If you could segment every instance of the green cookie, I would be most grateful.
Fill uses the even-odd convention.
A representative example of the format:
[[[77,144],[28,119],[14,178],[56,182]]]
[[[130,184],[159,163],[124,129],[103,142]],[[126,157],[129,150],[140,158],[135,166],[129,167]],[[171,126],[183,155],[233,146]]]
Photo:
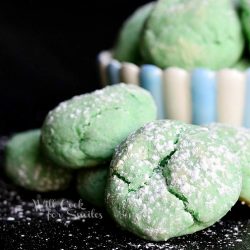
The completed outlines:
[[[103,207],[104,205],[104,196],[106,184],[107,182],[108,170],[107,166],[103,166],[103,167],[84,169],[85,170],[80,170],[77,177],[77,189],[80,196],[90,203],[94,205],[99,207]]]
[[[248,40],[248,46],[250,51],[250,1],[248,0],[241,0],[242,12],[242,19],[243,27],[245,31],[246,36]]]
[[[217,137],[221,139],[225,145],[229,147],[238,155],[240,162],[240,166],[242,170],[243,179],[242,180],[242,188],[240,196],[240,199],[246,202],[250,205],[250,130],[244,128],[234,127],[229,125],[217,124],[212,124],[208,126],[208,127],[215,137]]]
[[[209,137],[209,130],[192,125],[186,125],[180,122],[163,120],[149,123],[129,136],[118,148],[111,163],[111,169],[106,190],[106,203],[109,212],[120,226],[145,239],[156,241],[162,241],[174,237],[192,233],[210,226],[223,217],[238,200],[241,188],[242,178],[240,169],[237,164],[238,158],[226,147],[219,141]]]
[[[115,148],[122,141],[132,132],[148,122],[156,119],[156,107],[152,97],[147,91],[134,85],[116,84],[118,85],[109,86],[101,90],[75,97],[62,103],[48,114],[42,129],[42,142],[45,150],[50,158],[58,164],[62,166],[70,167],[75,169],[85,167],[97,166],[109,161],[111,158]]]
[[[243,51],[244,45],[244,40],[240,21],[236,11],[230,0],[175,0],[159,0],[147,20],[142,37],[142,51],[144,59],[149,63],[155,64],[162,68],[175,66],[187,69],[192,69],[198,67],[204,67],[216,70],[234,65],[239,59]]]
[[[127,19],[122,28],[119,34],[114,50],[114,58],[115,58],[120,61],[123,61],[136,63],[140,63],[141,59],[140,50],[140,36],[146,19],[149,15],[153,8],[155,4],[154,3],[150,3],[141,7],[134,12],[132,16]]]
[[[8,176],[14,183],[24,188],[34,191],[44,192],[51,191],[64,190],[69,186],[71,179],[72,175],[70,170],[58,168],[59,167],[55,166],[44,157],[41,151],[40,144],[40,130],[33,130],[21,133],[20,133],[12,137],[8,143],[6,149],[6,164],[5,169]]]

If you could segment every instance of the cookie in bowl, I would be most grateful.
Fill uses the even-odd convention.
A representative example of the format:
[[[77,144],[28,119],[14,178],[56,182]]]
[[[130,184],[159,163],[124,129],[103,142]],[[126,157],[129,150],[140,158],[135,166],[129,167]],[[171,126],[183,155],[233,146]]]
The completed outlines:
[[[141,57],[140,62],[119,60],[114,52],[119,45],[115,43],[114,48],[109,51],[101,52],[98,57],[98,62],[103,85],[108,83],[115,84],[120,81],[136,84],[150,91],[157,105],[159,119],[168,119],[179,120],[198,125],[202,125],[213,122],[226,123],[239,126],[250,127],[250,119],[248,111],[250,107],[250,72],[249,68],[250,62],[249,54],[245,48],[247,41],[244,31],[243,22],[241,22],[240,13],[231,0],[213,1],[201,1],[191,0],[187,1],[159,0],[153,2],[154,5],[146,18],[141,30],[135,37],[140,36],[139,47],[134,48]],[[123,27],[119,33],[123,34]]]

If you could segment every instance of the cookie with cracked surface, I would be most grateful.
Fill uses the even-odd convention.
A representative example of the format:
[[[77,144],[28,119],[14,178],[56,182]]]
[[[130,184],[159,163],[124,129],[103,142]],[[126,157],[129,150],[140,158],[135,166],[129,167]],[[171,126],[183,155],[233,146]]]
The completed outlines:
[[[12,137],[7,144],[6,149],[5,170],[7,175],[15,184],[20,186],[29,190],[43,192],[62,190],[66,189],[69,186],[72,176],[71,170],[63,169],[59,168],[47,160],[44,156],[41,150],[40,143],[40,130],[32,130],[17,134]]]
[[[77,189],[80,196],[81,197],[90,203],[94,205],[99,207],[103,207],[104,205],[104,197],[107,180],[109,168],[107,166],[103,166],[101,167],[92,168],[88,168],[81,170],[79,170],[79,172],[77,176]]]
[[[213,135],[214,136],[222,140],[225,145],[231,148],[233,152],[234,152],[239,156],[240,166],[242,170],[242,188],[240,196],[240,199],[250,205],[250,130],[245,128],[231,126],[229,125],[215,123],[207,126]]]
[[[48,156],[59,165],[69,167],[76,169],[87,167],[97,166],[110,161],[115,148],[119,144],[132,132],[148,122],[156,119],[156,107],[153,99],[149,92],[135,85],[123,84],[116,84],[118,85],[109,86],[103,89],[95,91],[89,94],[80,95],[62,103],[49,113],[44,123],[42,130],[42,144]]]
[[[111,163],[110,175],[107,182],[106,203],[109,212],[119,225],[131,232],[145,239],[156,241],[162,241],[174,237],[192,233],[210,226],[223,217],[238,200],[241,188],[242,178],[240,169],[237,163],[238,158],[226,147],[218,141],[210,137],[208,129],[173,121],[159,120],[146,125],[129,136],[117,149]]]
[[[155,4],[156,3],[149,3],[145,5],[136,10],[125,22],[120,32],[116,43],[114,49],[114,58],[115,58],[120,61],[126,62],[139,63],[142,61],[140,51],[140,39],[143,27],[146,20],[153,8]]]
[[[146,22],[142,37],[142,54],[145,61],[155,64],[160,67],[164,68],[166,67],[175,66],[187,69],[192,69],[196,67],[204,67],[216,70],[234,65],[239,59],[243,51],[244,43],[240,19],[230,0],[192,0],[188,1],[182,0],[159,0]]]

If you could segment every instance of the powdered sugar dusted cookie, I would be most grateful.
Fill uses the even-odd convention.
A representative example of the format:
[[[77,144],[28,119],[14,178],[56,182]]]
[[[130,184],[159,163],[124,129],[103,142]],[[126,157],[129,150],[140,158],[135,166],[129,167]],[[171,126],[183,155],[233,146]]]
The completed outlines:
[[[242,177],[243,175],[242,184],[242,188],[241,192],[240,199],[246,202],[250,205],[250,130],[245,128],[238,127],[234,127],[229,125],[215,123],[207,126],[213,134],[213,136],[217,137],[222,140],[225,145],[231,148],[233,152],[234,152],[238,155],[240,162],[240,166],[242,170]]]
[[[48,114],[42,129],[42,142],[46,152],[51,159],[60,165],[77,169],[77,168],[97,166],[106,162],[110,161],[115,148],[119,144],[132,132],[148,122],[156,119],[156,107],[152,97],[149,92],[137,86],[125,84],[117,84],[91,93],[78,96],[62,103]]]
[[[175,66],[187,69],[192,69],[198,67],[203,67],[215,70],[232,66],[238,61],[242,54],[244,47],[244,38],[242,34],[242,29],[240,20],[235,9],[230,0],[172,0],[158,0],[155,5],[145,24],[141,40],[141,50],[145,61],[155,64],[162,68]]]
[[[70,170],[64,169],[59,168],[47,160],[44,156],[41,151],[40,144],[40,130],[34,130],[20,133],[12,137],[8,143],[6,149],[6,162],[5,166],[6,174],[12,179],[14,183],[20,186],[33,191],[38,191],[42,192],[62,190],[67,188],[71,180],[72,174]]]
[[[238,158],[223,144],[210,136],[208,129],[190,125],[186,125],[180,122],[166,120],[151,122],[132,134],[118,147],[111,163],[111,170],[107,185],[106,202],[108,211],[120,226],[145,239],[157,241],[167,240],[173,237],[192,233],[210,226],[224,216],[237,201],[240,193],[242,180],[241,172],[238,164]]]

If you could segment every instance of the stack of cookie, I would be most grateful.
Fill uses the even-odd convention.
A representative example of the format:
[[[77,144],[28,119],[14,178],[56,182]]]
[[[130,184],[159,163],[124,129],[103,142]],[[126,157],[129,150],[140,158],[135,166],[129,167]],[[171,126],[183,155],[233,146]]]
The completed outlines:
[[[192,233],[210,226],[219,220],[229,211],[239,198],[250,203],[250,153],[250,132],[246,129],[236,128],[224,125],[214,124],[204,127],[187,124],[178,121],[162,120],[156,120],[156,106],[151,95],[146,90],[134,85],[117,84],[91,93],[75,97],[60,104],[50,112],[45,120],[41,130],[29,131],[13,136],[8,143],[6,149],[6,173],[16,184],[27,189],[41,192],[66,189],[72,182],[81,197],[94,205],[101,207],[106,207],[108,212],[121,227],[145,239],[157,241],[167,240],[173,237]],[[75,183],[71,179],[74,174],[78,177]]]
[[[90,94],[85,94],[80,96],[76,96],[70,100],[60,103],[54,110],[50,111],[41,130],[35,130],[26,132],[13,136],[7,145],[6,150],[6,174],[17,184],[28,189],[42,192],[60,190],[67,188],[70,182],[73,172],[79,172],[79,191],[86,199],[98,205],[103,205],[103,198],[98,194],[99,190],[103,190],[105,176],[113,153],[116,146],[120,144],[130,133],[139,128],[146,123],[156,119],[156,106],[150,94],[141,88],[131,85],[120,84],[115,86],[96,91]]]
[[[113,50],[113,57],[121,62],[128,62],[138,64],[152,64],[164,69],[170,67],[178,67],[189,70],[199,67],[215,70],[219,70],[225,68],[231,68],[245,69],[250,66],[249,51],[244,51],[245,43],[250,50],[250,2],[247,0],[236,1],[238,2],[235,6],[232,0],[190,0],[186,1],[164,0],[158,0],[141,7],[130,16],[123,25],[119,34]]]

